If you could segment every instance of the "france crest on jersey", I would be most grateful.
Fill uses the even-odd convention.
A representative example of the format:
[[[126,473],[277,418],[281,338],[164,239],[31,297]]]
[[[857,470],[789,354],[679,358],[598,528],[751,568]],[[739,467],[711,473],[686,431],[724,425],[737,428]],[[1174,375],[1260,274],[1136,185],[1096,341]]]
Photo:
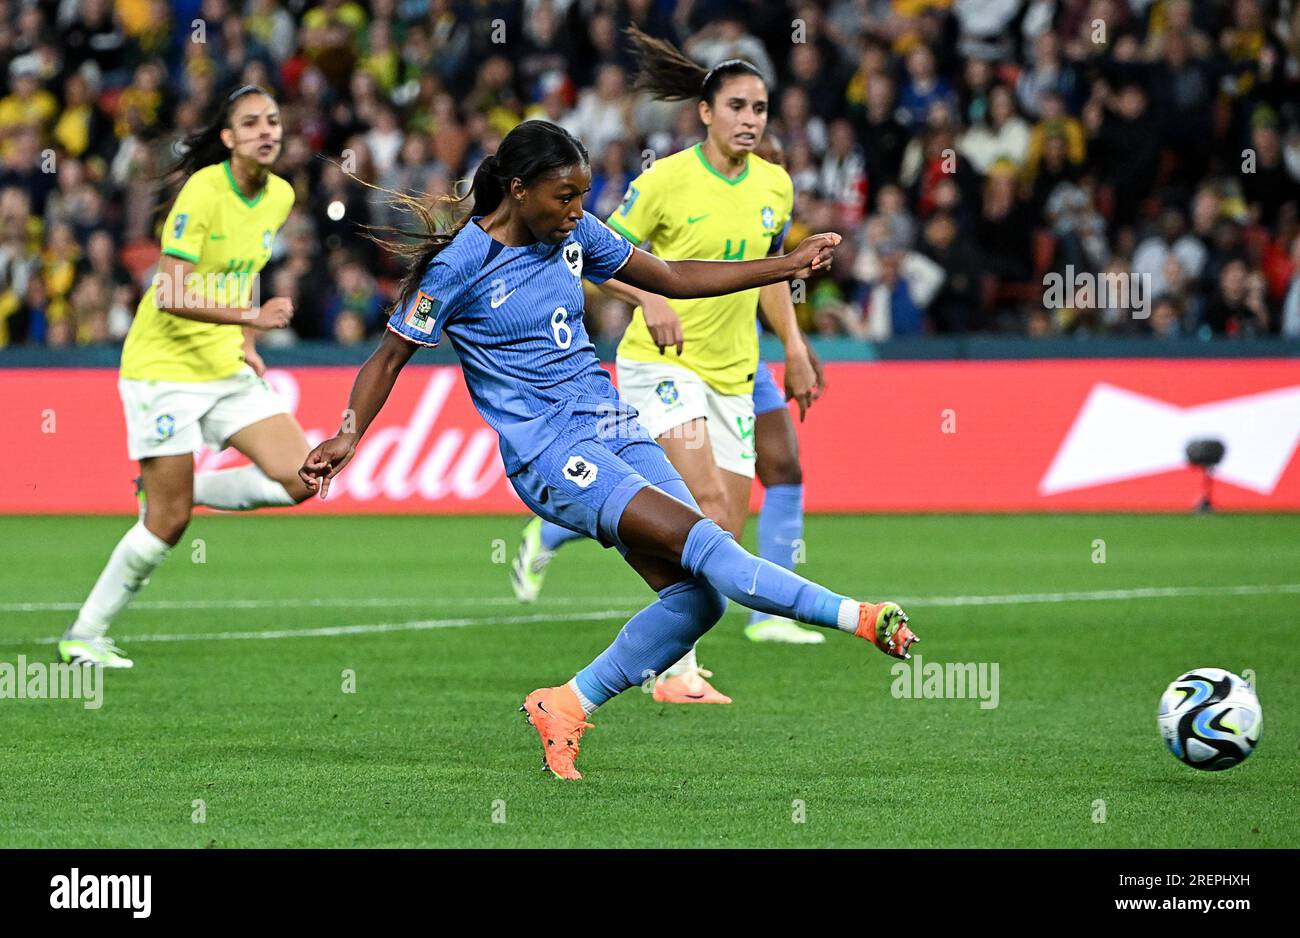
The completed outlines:
[[[387,328],[411,342],[435,347],[445,332],[460,358],[468,390],[481,416],[499,435],[507,473],[514,473],[541,452],[577,413],[603,414],[613,405],[633,416],[636,412],[621,404],[609,376],[601,367],[585,328],[582,277],[599,284],[613,276],[631,257],[633,247],[594,216],[586,213],[564,243],[508,247],[494,240],[472,219],[429,266],[417,290],[391,317]]]

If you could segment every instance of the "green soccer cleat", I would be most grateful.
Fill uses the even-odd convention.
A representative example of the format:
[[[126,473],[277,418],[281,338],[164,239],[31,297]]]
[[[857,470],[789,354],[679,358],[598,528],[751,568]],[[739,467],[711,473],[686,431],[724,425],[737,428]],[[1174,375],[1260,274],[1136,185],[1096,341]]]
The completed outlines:
[[[902,659],[911,659],[909,648],[921,640],[910,630],[908,616],[896,602],[883,602],[878,604],[860,603],[859,622],[855,635],[870,642],[887,655]]]
[[[796,644],[819,644],[825,642],[825,634],[821,631],[803,628],[791,620],[780,617],[770,617],[745,626],[744,633],[751,641]]]
[[[61,640],[57,646],[60,659],[65,663],[95,665],[111,668],[128,669],[133,668],[133,661],[125,656],[124,652],[108,637],[99,637],[85,640]]]
[[[530,603],[536,601],[541,591],[544,581],[546,568],[556,553],[542,547],[541,538],[542,519],[534,517],[523,530],[518,552],[512,563],[510,573],[511,585],[519,602]]]

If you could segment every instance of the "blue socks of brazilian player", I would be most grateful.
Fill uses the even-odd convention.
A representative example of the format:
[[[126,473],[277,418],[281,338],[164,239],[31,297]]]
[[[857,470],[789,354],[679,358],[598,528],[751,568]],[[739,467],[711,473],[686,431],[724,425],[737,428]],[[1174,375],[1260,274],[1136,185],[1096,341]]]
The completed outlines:
[[[759,556],[788,570],[794,570],[797,553],[803,538],[803,484],[782,484],[768,487],[765,492],[764,500],[758,519],[757,529]],[[766,613],[753,611],[750,618],[751,624],[769,618]]]
[[[695,576],[706,580],[724,595],[742,605],[759,612],[853,633],[859,625],[860,603],[833,592],[769,561],[756,557],[737,544],[732,536],[710,519],[703,518],[694,525],[688,535],[682,555],[682,566]]]
[[[65,635],[65,639],[82,641],[102,637],[115,617],[147,582],[149,577],[168,555],[171,546],[147,529],[140,520],[125,534],[113,551],[106,566],[92,588],[75,621]]]
[[[584,538],[585,536],[568,528],[543,520],[540,531],[540,540],[542,548],[547,551],[553,552],[567,542]]]
[[[271,479],[256,466],[250,465],[242,467],[195,474],[194,480],[193,497],[194,504],[222,510],[242,511],[265,507],[290,506],[298,503],[281,484]]]
[[[612,644],[589,665],[577,674],[570,684],[587,714],[624,690],[660,675],[685,655],[694,645],[722,616],[727,603],[715,588],[693,577],[659,591],[659,599],[639,612],[628,621]]]

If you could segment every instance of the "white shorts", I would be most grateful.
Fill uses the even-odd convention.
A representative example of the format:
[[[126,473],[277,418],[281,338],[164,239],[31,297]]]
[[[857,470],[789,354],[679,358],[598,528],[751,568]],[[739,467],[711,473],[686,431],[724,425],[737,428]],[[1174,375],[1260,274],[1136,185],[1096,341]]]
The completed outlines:
[[[246,365],[244,370],[228,378],[201,382],[175,382],[119,379],[119,388],[127,423],[129,459],[135,460],[196,452],[205,444],[216,453],[224,449],[230,437],[240,430],[273,415],[289,412],[284,401]]]
[[[640,422],[653,437],[672,435],[671,431],[699,418],[707,418],[708,436],[716,465],[723,470],[751,478],[755,476],[755,414],[752,394],[722,395],[697,374],[685,368],[665,362],[645,362],[620,358],[616,361],[619,392],[623,399],[638,410]]]

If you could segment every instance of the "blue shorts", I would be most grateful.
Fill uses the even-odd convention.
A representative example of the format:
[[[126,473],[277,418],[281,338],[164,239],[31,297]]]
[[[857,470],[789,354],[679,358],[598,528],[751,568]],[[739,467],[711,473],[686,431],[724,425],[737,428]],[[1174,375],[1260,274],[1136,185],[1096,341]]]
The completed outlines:
[[[530,509],[541,518],[598,540],[604,546],[622,546],[617,535],[618,519],[634,495],[646,486],[656,486],[695,508],[699,508],[662,448],[634,418],[621,419],[617,434],[602,429],[597,416],[578,416],[542,453],[509,478],[514,490]]]
[[[778,386],[768,365],[760,360],[755,374],[753,396],[753,409],[756,416],[771,412],[786,407],[785,395]]]

